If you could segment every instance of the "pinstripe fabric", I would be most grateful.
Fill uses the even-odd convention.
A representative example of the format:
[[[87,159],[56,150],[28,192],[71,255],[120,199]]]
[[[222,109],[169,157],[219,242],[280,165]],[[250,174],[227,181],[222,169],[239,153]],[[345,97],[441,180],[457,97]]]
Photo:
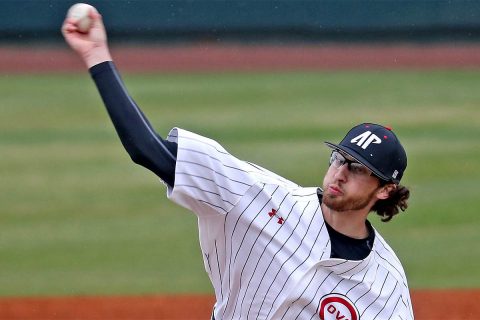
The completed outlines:
[[[340,294],[352,307],[360,319],[414,319],[406,280],[403,269],[398,259],[380,235],[376,233],[372,252],[365,260],[353,261],[330,258],[330,241],[315,188],[303,188],[265,169],[233,157],[214,141],[180,129],[172,129],[168,139],[178,143],[175,186],[167,191],[171,200],[191,210],[198,216],[200,241],[205,267],[214,288],[217,301],[214,312],[215,319],[320,319],[320,314],[324,314],[324,319],[347,319],[345,311],[334,304],[326,304],[321,308],[320,301],[331,293]]]

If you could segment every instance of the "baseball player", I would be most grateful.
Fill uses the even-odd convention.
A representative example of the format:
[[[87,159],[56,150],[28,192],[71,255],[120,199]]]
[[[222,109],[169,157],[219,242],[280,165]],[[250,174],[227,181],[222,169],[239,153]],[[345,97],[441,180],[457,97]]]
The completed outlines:
[[[327,142],[332,151],[329,165],[321,187],[302,187],[259,166],[236,158],[215,141],[179,128],[172,129],[166,139],[157,134],[128,93],[113,62],[108,48],[106,34],[100,14],[92,9],[93,28],[86,34],[78,32],[75,19],[66,18],[62,30],[66,41],[80,56],[88,68],[122,143],[134,162],[154,172],[167,186],[168,198],[193,212],[198,217],[199,235],[205,268],[213,286],[216,298],[211,319],[350,319],[414,319],[405,273],[399,260],[391,248],[367,220],[368,212],[375,211],[386,222],[406,207],[410,191],[399,183],[407,166],[406,152],[391,129],[376,124],[366,123],[353,127],[338,144]]]

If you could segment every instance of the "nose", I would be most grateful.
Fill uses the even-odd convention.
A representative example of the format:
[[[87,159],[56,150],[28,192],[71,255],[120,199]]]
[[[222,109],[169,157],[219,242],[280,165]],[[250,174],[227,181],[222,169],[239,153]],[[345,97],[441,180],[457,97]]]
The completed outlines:
[[[334,177],[335,175],[335,178],[341,181],[346,181],[348,176],[349,171],[347,162],[346,164],[345,162],[344,164],[337,168]]]

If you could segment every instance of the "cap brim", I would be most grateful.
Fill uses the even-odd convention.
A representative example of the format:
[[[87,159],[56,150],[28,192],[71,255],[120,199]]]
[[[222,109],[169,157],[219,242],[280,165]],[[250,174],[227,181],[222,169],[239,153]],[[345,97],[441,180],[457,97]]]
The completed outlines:
[[[378,170],[371,165],[368,161],[354,150],[347,147],[332,143],[328,142],[325,142],[326,145],[331,148],[340,150],[344,152],[353,158],[360,163],[364,165],[368,168],[379,178],[386,181],[392,181],[391,179],[384,175]]]

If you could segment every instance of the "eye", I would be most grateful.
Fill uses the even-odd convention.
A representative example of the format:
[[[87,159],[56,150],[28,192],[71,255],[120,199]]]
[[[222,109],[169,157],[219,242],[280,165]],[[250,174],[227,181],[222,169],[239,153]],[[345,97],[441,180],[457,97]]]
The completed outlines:
[[[333,152],[330,159],[330,164],[332,164],[337,168],[344,164],[345,160],[338,152]]]
[[[370,170],[363,165],[359,163],[352,162],[350,165],[350,170],[353,174],[360,175],[368,175]]]

